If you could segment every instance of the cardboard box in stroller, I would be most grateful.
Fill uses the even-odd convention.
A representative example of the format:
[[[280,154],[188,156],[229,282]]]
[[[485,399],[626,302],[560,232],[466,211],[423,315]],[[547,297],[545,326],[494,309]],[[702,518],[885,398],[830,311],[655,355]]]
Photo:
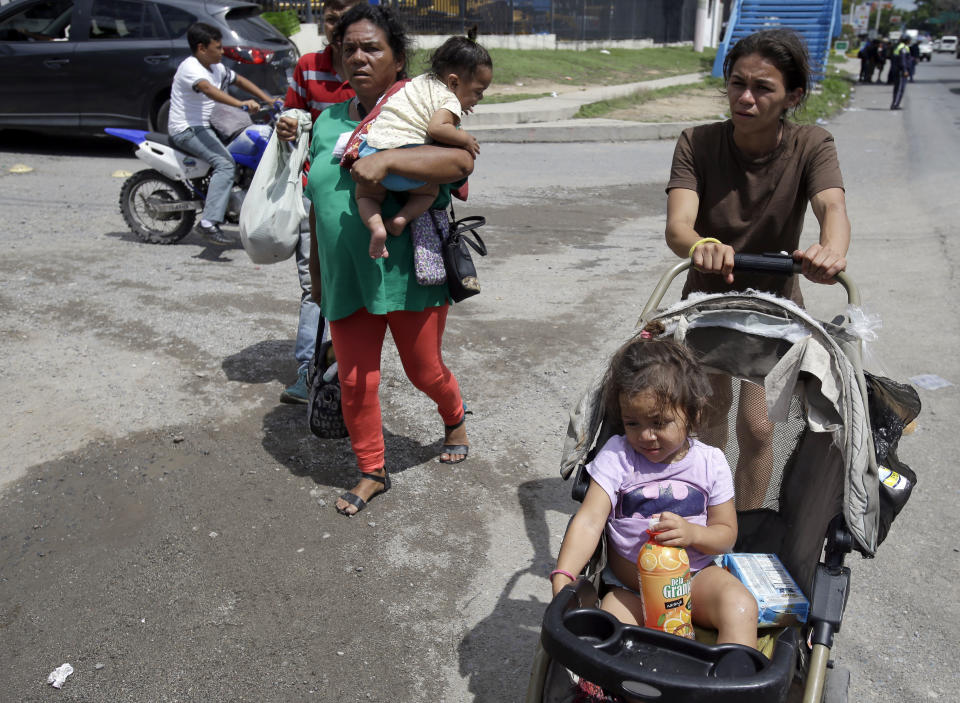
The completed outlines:
[[[809,610],[809,603],[797,584],[775,554],[746,553],[724,554],[722,566],[739,579],[756,598],[759,612],[758,627],[780,627],[799,624],[806,621]]]

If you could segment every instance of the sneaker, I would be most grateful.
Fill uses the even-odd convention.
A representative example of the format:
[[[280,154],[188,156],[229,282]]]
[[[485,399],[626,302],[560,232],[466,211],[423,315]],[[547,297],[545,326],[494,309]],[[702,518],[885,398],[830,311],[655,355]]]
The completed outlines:
[[[234,243],[233,239],[224,234],[218,224],[212,224],[209,226],[205,226],[201,223],[198,223],[194,230],[205,240],[209,243],[218,246],[228,246]]]
[[[302,403],[304,404],[308,402],[308,387],[307,380],[308,370],[305,368],[298,371],[297,380],[283,391],[280,398],[282,402],[293,403]]]

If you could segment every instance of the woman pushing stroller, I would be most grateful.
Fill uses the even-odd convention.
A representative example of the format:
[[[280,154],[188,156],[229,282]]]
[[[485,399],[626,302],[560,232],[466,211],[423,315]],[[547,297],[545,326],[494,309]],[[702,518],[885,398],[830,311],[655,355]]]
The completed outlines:
[[[750,288],[775,294],[803,305],[797,276],[764,274],[733,274],[734,253],[761,254],[782,251],[790,253],[810,281],[833,284],[835,275],[845,269],[850,236],[842,176],[832,135],[817,125],[796,125],[785,117],[802,106],[809,89],[811,74],[807,52],[801,39],[789,29],[759,31],[738,41],[724,59],[724,78],[731,119],[684,130],[676,145],[667,193],[666,243],[675,254],[693,261],[682,293],[743,291]],[[763,389],[748,383],[741,383],[736,431],[740,457],[735,475],[738,510],[762,507],[772,464],[769,423]],[[712,377],[713,395],[701,435],[716,446],[726,446],[726,416],[733,399],[729,377]],[[799,244],[808,201],[820,225],[819,241],[802,251]]]
[[[604,407],[608,417],[621,419],[625,434],[613,436],[586,468],[591,480],[584,500],[567,530],[551,580],[554,596],[580,573],[594,552],[605,530],[609,545],[609,563],[602,576],[610,589],[600,606],[627,624],[643,624],[643,611],[638,589],[637,557],[650,529],[657,530],[656,541],[666,546],[686,548],[690,560],[692,616],[694,623],[719,630],[718,641],[757,647],[757,601],[735,577],[713,563],[713,556],[730,550],[736,541],[737,527],[731,471],[722,452],[695,439],[694,433],[711,391],[707,376],[689,350],[671,340],[655,338],[663,328],[656,322],[616,351],[604,379]]]

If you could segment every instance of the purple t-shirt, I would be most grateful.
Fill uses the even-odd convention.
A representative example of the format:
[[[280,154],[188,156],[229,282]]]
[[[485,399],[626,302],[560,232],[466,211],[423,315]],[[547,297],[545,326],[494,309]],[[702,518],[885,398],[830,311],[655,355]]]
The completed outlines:
[[[723,453],[720,449],[692,440],[689,451],[680,461],[666,464],[652,463],[632,449],[623,435],[617,435],[610,438],[587,468],[588,473],[610,497],[612,509],[605,529],[613,550],[631,562],[636,562],[640,548],[646,541],[651,516],[666,511],[673,512],[694,524],[706,525],[707,507],[723,503],[733,498],[734,494],[731,471]],[[687,546],[691,569],[696,571],[708,565],[714,557]]]

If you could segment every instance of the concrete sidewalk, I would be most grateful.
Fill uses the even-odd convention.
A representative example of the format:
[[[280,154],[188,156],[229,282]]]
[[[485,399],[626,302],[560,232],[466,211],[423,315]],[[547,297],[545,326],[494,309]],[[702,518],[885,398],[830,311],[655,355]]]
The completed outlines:
[[[695,73],[648,81],[612,86],[597,86],[550,97],[495,104],[479,104],[474,113],[464,118],[462,126],[476,135],[479,141],[495,143],[554,142],[608,142],[659,139],[674,139],[687,127],[703,123],[703,120],[691,122],[640,122],[599,118],[587,119],[572,119],[582,105],[662,87],[697,83],[709,74]],[[838,67],[855,77],[859,72],[859,60],[849,59]]]
[[[685,128],[699,122],[648,123],[607,119],[572,119],[582,105],[629,95],[641,91],[697,83],[708,74],[694,73],[620,85],[592,87],[548,97],[504,103],[478,105],[473,114],[464,118],[463,125],[482,142],[518,143],[529,142],[601,142],[675,138]]]

